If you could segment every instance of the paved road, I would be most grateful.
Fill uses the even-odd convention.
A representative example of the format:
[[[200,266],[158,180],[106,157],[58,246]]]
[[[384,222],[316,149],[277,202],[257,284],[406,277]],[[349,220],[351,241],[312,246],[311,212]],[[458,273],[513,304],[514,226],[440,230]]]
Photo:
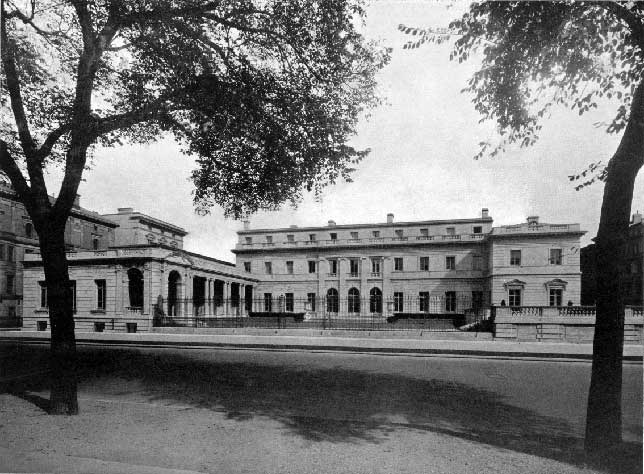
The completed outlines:
[[[582,437],[591,363],[584,361],[512,360],[463,357],[379,355],[346,353],[205,349],[115,349],[95,347],[81,347],[80,392],[82,396],[129,399],[142,403],[173,403],[210,407],[236,417],[263,415],[294,420],[308,434],[327,436],[343,421],[383,424],[391,423],[438,428],[465,434],[497,444],[506,435],[555,443],[559,440]],[[624,437],[626,441],[642,442],[642,363],[624,363],[623,405]],[[32,372],[45,365],[47,348],[43,346],[23,346],[3,345],[0,349],[4,374],[21,372],[25,366]],[[35,375],[27,388],[37,391],[46,389],[46,381]]]

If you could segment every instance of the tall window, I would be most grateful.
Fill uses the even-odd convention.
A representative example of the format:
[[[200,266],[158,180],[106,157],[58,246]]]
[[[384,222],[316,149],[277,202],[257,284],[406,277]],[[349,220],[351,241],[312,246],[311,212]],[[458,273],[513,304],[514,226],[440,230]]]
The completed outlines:
[[[419,292],[419,311],[422,312],[429,312],[429,292]]]
[[[521,250],[511,250],[510,255],[510,265],[515,266],[520,266],[521,264]]]
[[[455,312],[457,309],[457,303],[456,292],[452,291],[447,291],[449,292],[445,292],[445,311],[448,312]]]
[[[552,306],[562,306],[563,290],[560,288],[550,288],[549,291],[549,305]]]
[[[267,312],[272,312],[272,293],[264,293],[264,311]]]
[[[420,262],[419,267],[420,271],[429,271],[429,257],[425,256],[426,257],[420,257]]]
[[[371,269],[372,273],[376,274],[380,274],[381,272],[381,259],[378,257],[371,259]]]
[[[308,272],[311,274],[316,273],[316,261],[313,260],[309,260],[308,263]]]
[[[521,306],[521,289],[516,288],[512,288],[508,290],[508,292],[509,306],[514,307]]]
[[[294,310],[294,294],[292,293],[285,293],[285,311],[289,312],[293,312]]]
[[[455,256],[446,256],[446,262],[445,266],[446,270],[455,270],[456,265],[455,264]]]
[[[327,312],[332,313],[337,313],[339,308],[339,304],[338,291],[334,288],[330,288],[327,292]]]
[[[562,265],[562,249],[550,249],[549,262],[549,264],[554,265]]]
[[[403,238],[404,234],[404,233],[403,229],[397,229],[396,228],[395,233],[396,238]]]
[[[377,231],[372,231],[372,237],[375,238],[379,238],[380,236],[380,231],[379,231],[375,230]]]
[[[266,243],[268,244],[272,244],[273,242],[273,237],[271,236],[266,236]]]
[[[13,262],[14,260],[15,255],[14,254],[15,249],[13,246],[9,245],[7,245],[6,259],[9,262]]]
[[[307,293],[307,301],[309,305],[310,311],[315,312],[316,310],[316,293]]]
[[[314,242],[316,241],[316,234],[309,234],[309,241]]]
[[[40,308],[48,308],[48,298],[46,282],[42,281],[39,282],[40,292]]]
[[[11,274],[7,274],[6,277],[6,293],[11,296],[14,292],[15,280],[15,276]]]
[[[351,288],[348,293],[348,312],[353,313],[360,313],[360,295],[359,290],[355,288]]]
[[[0,260],[4,260],[5,258],[5,244],[0,244]]]
[[[29,222],[25,224],[25,234],[27,238],[32,238],[33,230],[33,224]]]
[[[247,261],[248,262],[244,262],[244,271],[247,273],[251,273],[251,262]]]
[[[330,239],[333,240],[337,240],[337,233],[330,233]]]
[[[293,274],[293,261],[287,261],[286,264],[286,268],[287,274]]]
[[[483,292],[481,291],[472,291],[472,303],[471,305],[473,309],[477,310],[481,308],[483,304]]]
[[[128,277],[129,303],[130,308],[142,309],[143,305],[144,283],[143,275],[141,271],[135,268],[131,268],[127,273]]]
[[[359,274],[359,260],[357,259],[350,259],[350,273],[352,277],[357,277]]]
[[[380,289],[375,287],[370,290],[370,313],[382,313],[382,293]]]
[[[393,298],[394,304],[394,311],[397,312],[401,312],[404,310],[403,297],[404,297],[403,292],[394,292],[394,300]]]
[[[272,262],[265,262],[265,273],[269,275],[273,274],[272,273]]]
[[[96,309],[101,310],[106,310],[106,280],[102,279],[98,279],[100,280],[95,280],[96,290]]]
[[[472,269],[475,270],[482,270],[482,256],[480,255],[473,255],[472,260]]]
[[[334,275],[336,275],[338,272],[338,260],[336,259],[330,259],[329,262],[329,274]]]
[[[100,246],[100,242],[98,237],[93,237],[92,242],[93,250],[99,250]]]
[[[394,260],[394,271],[403,271],[403,258],[401,257],[395,257]]]

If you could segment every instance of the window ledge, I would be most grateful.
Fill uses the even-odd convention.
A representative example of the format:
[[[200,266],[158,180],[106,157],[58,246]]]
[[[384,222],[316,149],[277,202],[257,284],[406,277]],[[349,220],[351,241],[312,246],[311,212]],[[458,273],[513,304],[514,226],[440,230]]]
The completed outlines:
[[[94,314],[106,314],[106,311],[102,309],[94,309],[89,311],[91,312],[89,313]]]
[[[40,308],[33,311],[36,313],[47,313],[49,312],[48,308]]]

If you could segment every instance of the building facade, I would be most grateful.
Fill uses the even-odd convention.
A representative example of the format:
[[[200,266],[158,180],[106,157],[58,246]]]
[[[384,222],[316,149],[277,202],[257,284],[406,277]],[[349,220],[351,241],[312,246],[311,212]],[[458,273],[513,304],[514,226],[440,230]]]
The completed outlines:
[[[23,261],[26,254],[39,251],[38,237],[27,211],[10,185],[0,181],[0,326],[15,325],[23,315]],[[118,225],[94,212],[81,208],[77,197],[65,228],[65,242],[69,251],[86,250],[99,250],[106,249],[114,244],[114,230]]]
[[[257,279],[238,270],[234,264],[186,251],[181,248],[186,231],[163,221],[127,208],[120,210],[116,222],[125,222],[125,228],[118,231],[116,240],[128,244],[111,246],[103,250],[75,251],[67,253],[70,279],[72,284],[76,328],[80,331],[106,330],[111,331],[148,330],[155,325],[177,325],[192,324],[197,318],[206,321],[213,318],[245,316]],[[24,255],[24,303],[23,326],[24,330],[47,330],[49,323],[47,292],[42,261],[38,251]],[[154,241],[143,244],[136,244],[142,238]],[[167,238],[166,242],[160,244],[161,238]]]
[[[233,251],[240,271],[259,280],[255,292],[255,311],[268,310],[278,302],[287,311],[323,312],[352,317],[396,313],[461,313],[490,305],[537,306],[580,304],[579,241],[583,233],[577,224],[545,224],[531,216],[525,224],[495,227],[487,209],[483,209],[480,218],[407,222],[395,222],[391,213],[384,224],[337,225],[333,220],[323,227],[264,229],[250,229],[248,225],[238,232],[238,243]]]

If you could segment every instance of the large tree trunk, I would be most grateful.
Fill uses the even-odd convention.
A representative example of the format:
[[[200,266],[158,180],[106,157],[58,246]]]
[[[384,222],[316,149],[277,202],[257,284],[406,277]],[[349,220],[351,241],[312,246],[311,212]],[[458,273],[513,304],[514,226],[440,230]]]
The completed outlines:
[[[596,314],[591,381],[588,400],[585,446],[586,452],[590,454],[602,453],[621,442],[622,429],[621,410],[623,344],[624,330],[624,307],[622,295],[621,278],[624,269],[629,222],[635,179],[644,161],[644,81],[638,85],[634,97],[629,121],[617,151],[608,164],[599,227],[596,239]]]
[[[50,413],[72,415],[78,413],[76,369],[76,345],[75,341],[72,292],[68,272],[68,265],[65,257],[64,229],[48,229],[39,235],[41,252],[44,267],[48,298],[48,303],[51,334],[50,374],[51,378]]]

